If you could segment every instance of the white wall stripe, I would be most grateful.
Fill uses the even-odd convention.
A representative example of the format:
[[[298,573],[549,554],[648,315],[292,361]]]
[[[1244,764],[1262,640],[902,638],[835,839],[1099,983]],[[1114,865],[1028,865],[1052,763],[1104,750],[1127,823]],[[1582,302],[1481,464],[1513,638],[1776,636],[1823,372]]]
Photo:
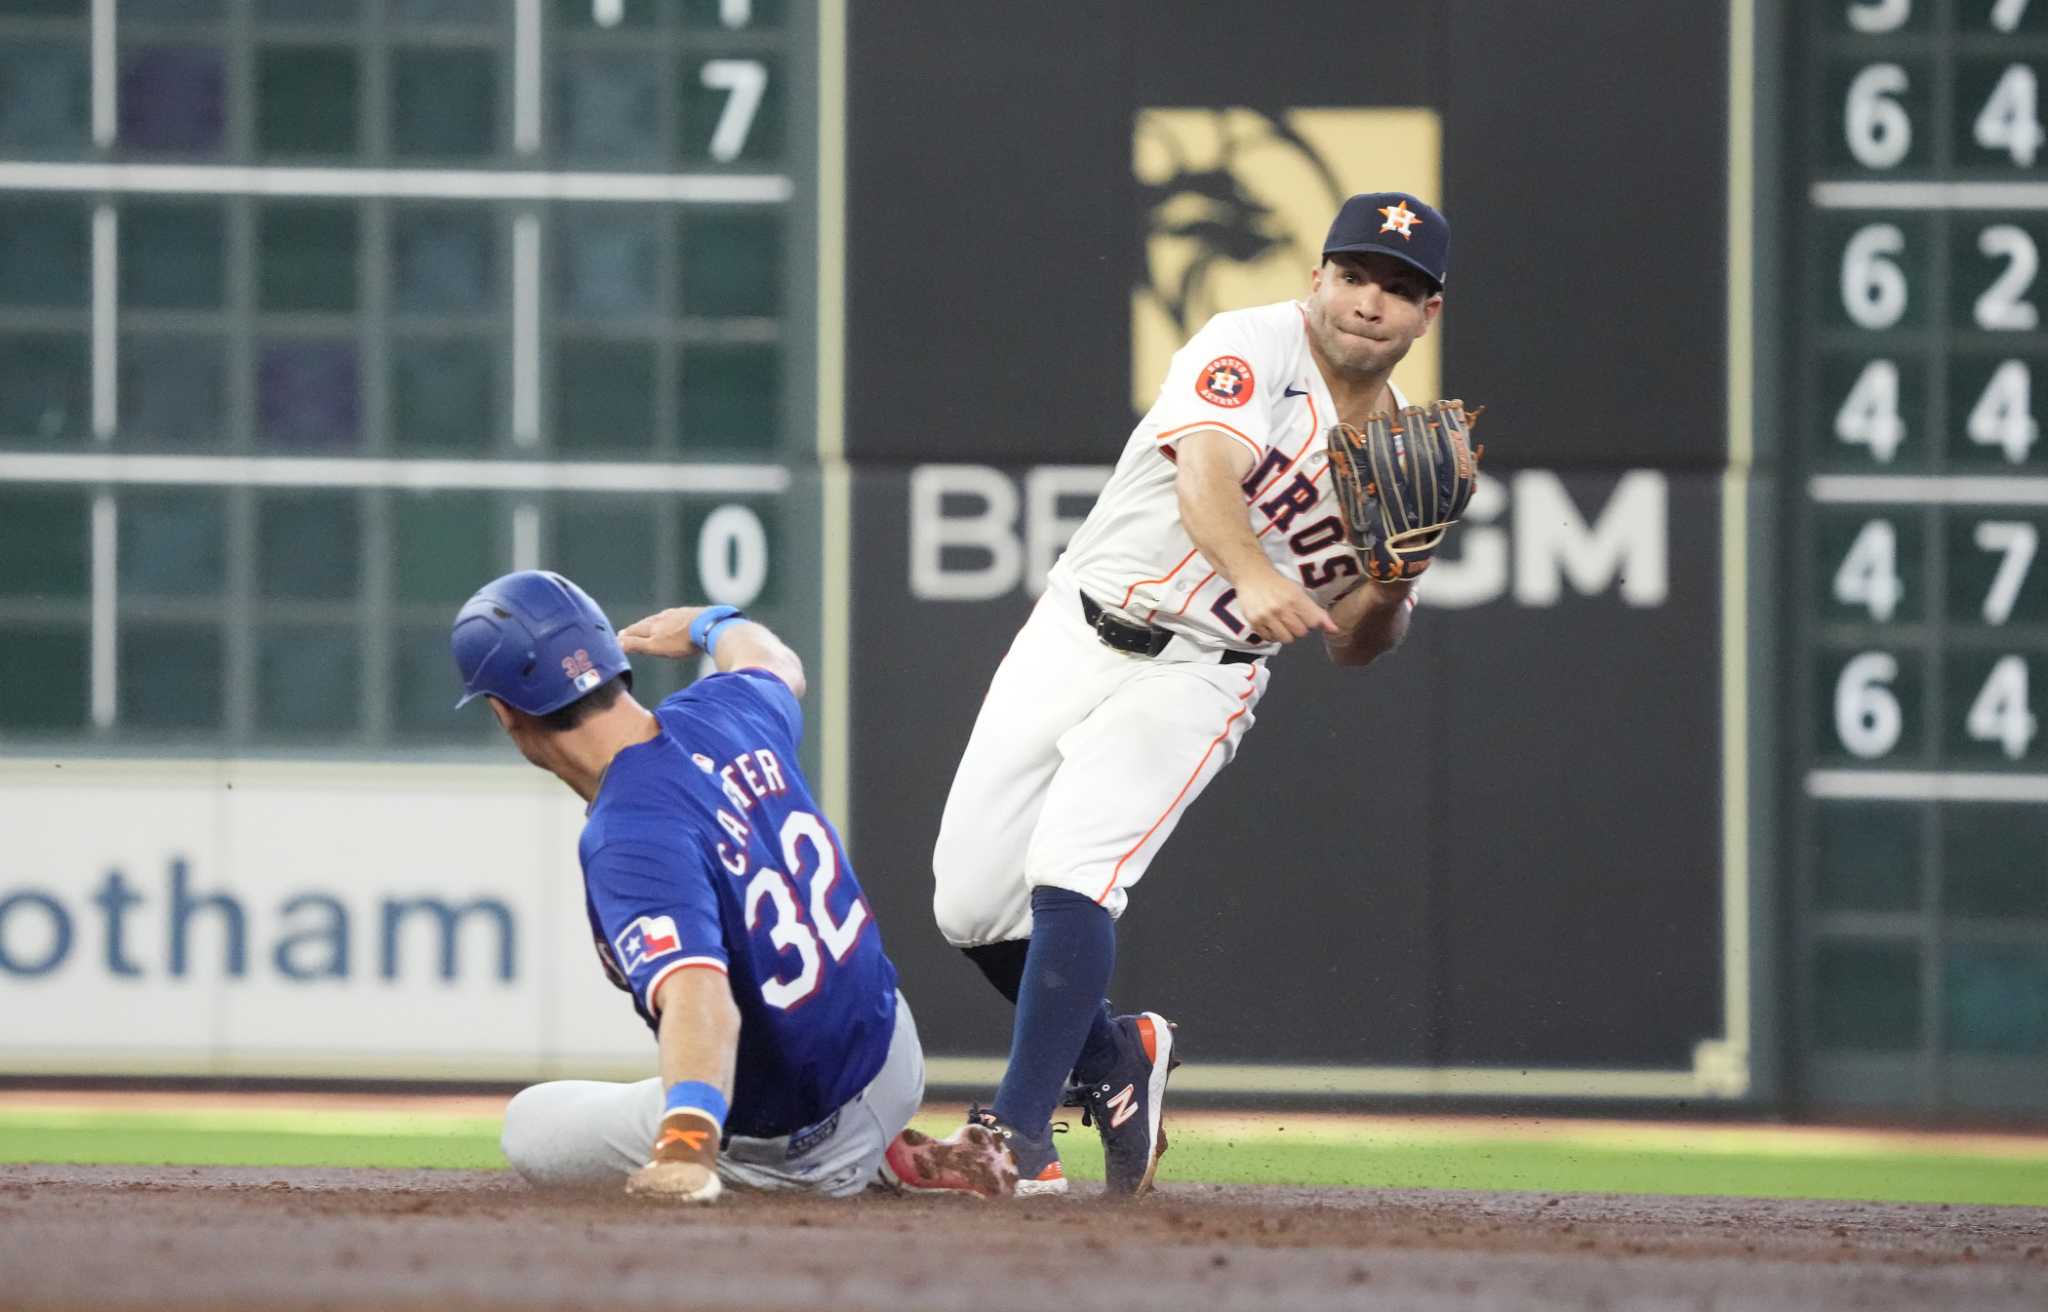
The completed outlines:
[[[1748,1093],[1751,1075],[1751,843],[1749,703],[1749,554],[1748,497],[1754,454],[1754,357],[1753,352],[1756,186],[1754,151],[1756,32],[1754,0],[1731,0],[1729,45],[1728,256],[1726,302],[1728,455],[1721,483],[1721,539],[1722,903],[1723,1029],[1719,1042],[1708,1041],[1738,1093]],[[1703,1054],[1695,1053],[1696,1074],[1704,1069]]]
[[[112,727],[116,717],[118,683],[117,652],[117,508],[113,494],[102,492],[94,498],[91,509],[90,692],[92,722],[100,728]]]
[[[1342,1096],[1526,1096],[1573,1099],[1692,1097],[1703,1092],[1693,1071],[1538,1068],[1265,1065],[1202,1062],[1185,1067],[1173,1080],[1176,1090],[1223,1094],[1276,1094]],[[926,1057],[927,1083],[936,1086],[989,1086],[999,1081],[1006,1063],[1000,1058],[933,1056]]]
[[[581,491],[630,493],[778,494],[788,489],[791,473],[780,465],[725,463],[553,463],[537,461],[406,460],[296,457],[42,453],[0,453],[0,481],[175,485],[246,485],[276,487],[384,488],[426,490]]]
[[[2048,477],[2009,475],[1919,476],[1913,475],[1821,475],[1809,480],[1809,495],[1815,501],[1828,504],[1869,504],[1911,502],[1951,505],[2048,505]]]
[[[539,149],[541,138],[541,0],[517,0],[515,23],[514,137],[515,150],[529,155]]]
[[[93,434],[99,442],[113,438],[118,422],[118,217],[112,206],[102,204],[95,208],[92,221],[91,402]]]
[[[95,144],[103,147],[113,143],[117,134],[118,82],[115,0],[92,0],[90,42],[91,129]]]
[[[1810,194],[1812,204],[1821,209],[2004,210],[2048,209],[2048,182],[1909,182],[1852,181],[1813,183]]]
[[[540,314],[540,232],[538,216],[522,213],[514,218],[513,298],[512,435],[517,446],[534,447],[539,439],[540,384],[539,318]]]
[[[533,502],[523,502],[514,507],[512,522],[512,558],[510,568],[515,571],[538,569],[540,557],[540,510]]]
[[[2048,775],[1957,772],[1911,771],[1814,770],[1807,775],[1805,785],[1809,797],[1854,800],[1959,801],[2029,803],[2048,803]]]
[[[289,196],[302,197],[551,200],[728,204],[787,202],[795,192],[791,178],[777,174],[630,174],[622,173],[239,166],[162,164],[113,164],[0,161],[0,190]]]

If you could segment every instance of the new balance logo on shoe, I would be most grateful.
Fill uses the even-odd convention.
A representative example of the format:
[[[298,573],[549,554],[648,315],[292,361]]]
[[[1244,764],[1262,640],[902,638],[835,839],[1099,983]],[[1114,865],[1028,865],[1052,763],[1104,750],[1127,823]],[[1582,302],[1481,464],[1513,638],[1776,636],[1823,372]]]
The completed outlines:
[[[1113,1111],[1109,1121],[1110,1128],[1115,1129],[1120,1127],[1138,1112],[1138,1107],[1135,1101],[1135,1086],[1127,1083],[1122,1089],[1107,1099],[1107,1106]]]

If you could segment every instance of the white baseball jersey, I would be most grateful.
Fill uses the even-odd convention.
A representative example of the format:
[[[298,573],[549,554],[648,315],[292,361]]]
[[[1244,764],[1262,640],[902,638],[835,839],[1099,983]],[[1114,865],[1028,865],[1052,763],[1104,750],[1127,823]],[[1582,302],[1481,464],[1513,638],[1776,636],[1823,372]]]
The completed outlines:
[[[1115,612],[1174,631],[1203,646],[1273,651],[1278,645],[1258,640],[1234,606],[1235,590],[1196,549],[1181,522],[1176,486],[1176,445],[1185,435],[1205,428],[1223,431],[1242,443],[1255,461],[1243,487],[1253,530],[1268,558],[1283,575],[1298,580],[1325,607],[1363,582],[1362,563],[1346,543],[1341,512],[1328,477],[1323,431],[1336,420],[1335,403],[1311,354],[1302,304],[1288,301],[1215,315],[1174,357],[1155,404],[1132,433],[1113,475],[1052,572]],[[1407,403],[1396,389],[1395,406]]]

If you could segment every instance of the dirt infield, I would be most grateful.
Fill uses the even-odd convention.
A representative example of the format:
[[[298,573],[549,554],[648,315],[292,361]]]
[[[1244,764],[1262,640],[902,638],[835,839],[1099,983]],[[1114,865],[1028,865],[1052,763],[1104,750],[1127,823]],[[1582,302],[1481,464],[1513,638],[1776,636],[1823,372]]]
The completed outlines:
[[[617,1196],[534,1194],[504,1173],[38,1166],[0,1166],[0,1307],[31,1309],[695,1308],[805,1309],[1137,1310],[1383,1308],[2041,1309],[2048,1306],[2048,1209],[1449,1192],[1312,1190],[1179,1185],[1135,1206],[1086,1197],[996,1206],[875,1196],[846,1203],[730,1196],[713,1210],[670,1210]]]

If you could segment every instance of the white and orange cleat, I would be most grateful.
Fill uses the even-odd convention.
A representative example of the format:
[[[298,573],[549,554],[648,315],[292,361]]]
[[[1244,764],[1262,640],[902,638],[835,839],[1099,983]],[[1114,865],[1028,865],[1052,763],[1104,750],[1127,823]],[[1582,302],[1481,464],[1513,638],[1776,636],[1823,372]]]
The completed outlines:
[[[905,1192],[925,1194],[955,1194],[985,1199],[1013,1197],[1020,1192],[1017,1162],[1001,1134],[977,1120],[972,1120],[946,1139],[937,1139],[915,1129],[904,1129],[885,1150],[884,1176]]]

